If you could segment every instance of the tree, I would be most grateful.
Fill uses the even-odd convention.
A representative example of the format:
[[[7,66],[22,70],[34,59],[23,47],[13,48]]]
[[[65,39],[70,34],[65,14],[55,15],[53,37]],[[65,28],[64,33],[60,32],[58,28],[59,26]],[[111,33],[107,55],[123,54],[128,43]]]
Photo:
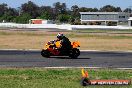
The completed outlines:
[[[25,13],[21,14],[21,15],[16,17],[14,20],[15,22],[20,23],[29,23],[29,21],[31,18],[31,17],[28,13]]]
[[[52,8],[49,6],[41,6],[39,10],[40,18],[45,19],[50,19],[48,20],[54,19],[53,8]]]
[[[51,18],[49,17],[51,17],[49,13],[47,12],[45,12],[41,14],[40,18],[43,19],[50,20]]]
[[[76,5],[73,5],[71,8],[71,13],[70,22],[71,24],[75,24],[80,18],[80,12],[79,14],[80,10],[79,12],[80,8]]]
[[[57,2],[53,4],[54,8],[53,6],[53,12],[52,16],[54,20],[58,20],[58,16],[61,14],[67,14],[67,11],[66,4],[64,3]]]
[[[3,3],[4,4],[0,4],[0,19],[1,23],[4,19],[5,22],[12,22],[13,20],[18,14],[17,10],[13,8],[8,7],[8,5]]]
[[[93,8],[92,12],[98,12],[99,10],[97,8]]]
[[[127,8],[122,12],[127,12],[131,13],[132,11],[132,9],[128,8]]]
[[[90,10],[89,9],[85,7],[81,7],[80,9],[79,7],[79,12],[89,12]]]
[[[11,15],[9,15],[5,13],[0,19],[1,23],[2,21],[9,22],[13,22],[14,17]]]
[[[58,18],[59,22],[67,23],[69,21],[70,17],[69,15],[64,14],[60,14],[59,16],[58,14]]]
[[[6,13],[8,9],[8,5],[4,3],[2,4],[0,4],[0,20],[2,23],[4,19],[4,22],[7,18],[7,17]]]
[[[4,14],[8,9],[8,5],[4,3],[2,4],[0,4],[0,16],[4,15]]]
[[[3,20],[5,20],[7,22],[13,22],[13,20],[17,15],[18,17],[18,13],[16,9],[12,8],[9,7],[7,11],[5,12],[3,16]]]
[[[39,11],[39,7],[34,3],[30,1],[29,1],[26,3],[22,4],[20,8],[21,8],[22,15],[23,13],[27,13],[33,18],[35,18],[39,16],[39,12],[37,11]]]
[[[72,15],[72,16],[77,17],[79,17],[79,7],[76,5],[75,5],[71,7]]]
[[[41,6],[39,9],[39,14],[41,14],[45,12],[51,13],[52,12],[52,8],[49,6]]]
[[[81,7],[80,9],[79,7],[79,12],[97,12],[99,10],[96,8],[91,8]]]
[[[7,13],[9,14],[7,15],[18,16],[19,15],[18,11],[14,8],[10,8],[9,6]]]
[[[67,10],[66,12],[66,4],[64,3],[57,2],[53,4],[55,10],[57,15],[60,14],[66,14]]]
[[[122,12],[121,8],[119,7],[117,7],[116,10],[116,12]]]
[[[101,8],[100,9],[101,12],[121,12],[121,8],[119,7],[116,8],[116,7],[109,5],[107,5]]]

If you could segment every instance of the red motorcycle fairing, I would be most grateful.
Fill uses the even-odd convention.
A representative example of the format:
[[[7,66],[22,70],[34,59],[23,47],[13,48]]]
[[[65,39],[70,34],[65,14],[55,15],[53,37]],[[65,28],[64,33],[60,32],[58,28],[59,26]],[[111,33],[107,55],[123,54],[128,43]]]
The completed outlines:
[[[56,55],[56,56],[60,54],[60,51],[56,49],[50,48],[46,49],[50,52],[52,53],[50,54]]]

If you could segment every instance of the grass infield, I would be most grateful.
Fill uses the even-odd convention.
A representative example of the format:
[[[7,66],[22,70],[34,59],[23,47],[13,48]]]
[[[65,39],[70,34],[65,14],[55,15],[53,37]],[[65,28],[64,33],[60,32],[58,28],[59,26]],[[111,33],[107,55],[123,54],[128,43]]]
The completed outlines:
[[[54,69],[36,68],[5,68],[1,68],[0,71],[0,88],[85,88],[80,85],[81,75],[81,69]],[[87,70],[89,73],[90,79],[127,79],[132,80],[132,70],[124,70],[100,69],[84,69]],[[131,83],[130,85],[119,85],[121,86],[113,85],[103,85],[89,86],[86,88],[132,88],[132,87]]]
[[[71,41],[80,41],[81,45],[80,49],[85,50],[114,50],[121,51],[126,50],[124,51],[131,50],[132,50],[132,30],[94,30],[90,29],[92,30],[80,30],[66,31],[58,30],[56,31],[52,30],[48,30],[30,31],[14,31],[4,30],[0,30],[0,49],[42,49],[43,45],[44,44],[48,42],[49,40],[53,40],[56,39],[56,34],[60,32],[65,34],[70,40]]]

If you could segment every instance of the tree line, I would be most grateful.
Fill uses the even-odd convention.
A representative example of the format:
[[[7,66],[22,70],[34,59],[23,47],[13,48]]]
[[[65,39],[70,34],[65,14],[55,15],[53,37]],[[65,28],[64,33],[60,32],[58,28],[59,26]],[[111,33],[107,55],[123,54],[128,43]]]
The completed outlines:
[[[8,22],[25,23],[29,23],[29,20],[32,19],[41,19],[52,20],[57,23],[68,23],[75,24],[80,21],[80,16],[79,12],[131,12],[132,10],[132,9],[128,8],[127,8],[124,10],[123,10],[119,7],[115,7],[111,5],[107,5],[102,7],[103,8],[97,9],[99,8],[94,8],[80,7],[76,5],[74,5],[70,8],[67,8],[66,3],[62,3],[58,2],[54,3],[53,6],[39,6],[33,2],[31,1],[26,2],[28,3],[21,4],[21,6],[17,8],[12,8],[8,6],[8,5],[4,3],[0,4],[0,22]]]

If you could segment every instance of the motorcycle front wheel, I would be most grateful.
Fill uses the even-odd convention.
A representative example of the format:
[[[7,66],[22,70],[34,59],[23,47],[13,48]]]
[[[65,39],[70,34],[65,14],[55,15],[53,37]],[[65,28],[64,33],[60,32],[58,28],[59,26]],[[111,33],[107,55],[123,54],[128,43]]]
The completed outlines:
[[[41,53],[42,56],[45,57],[50,57],[50,52],[47,50],[42,50]]]

